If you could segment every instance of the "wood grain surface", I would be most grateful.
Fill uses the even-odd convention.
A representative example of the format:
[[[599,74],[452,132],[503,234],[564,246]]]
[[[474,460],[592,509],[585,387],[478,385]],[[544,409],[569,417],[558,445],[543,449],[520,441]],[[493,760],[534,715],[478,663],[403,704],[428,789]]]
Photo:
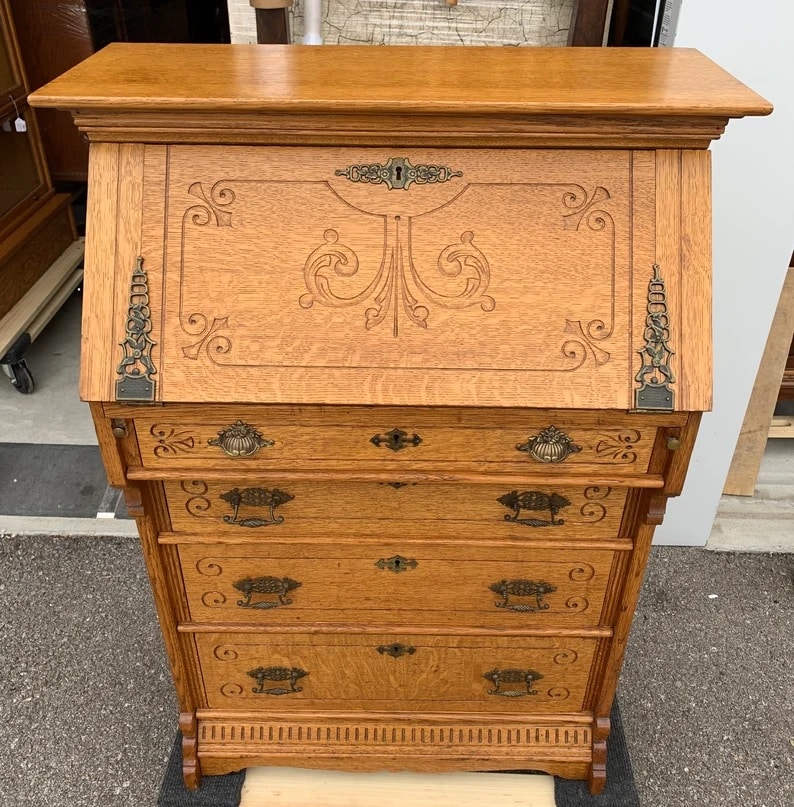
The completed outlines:
[[[327,112],[342,109],[361,112],[388,110],[434,112],[463,111],[467,114],[511,112],[534,113],[619,113],[629,115],[716,115],[733,116],[770,114],[771,105],[700,53],[691,49],[489,48],[332,46],[328,47],[176,45],[114,43],[32,94],[33,105],[86,110],[161,109],[186,112],[231,110]]]
[[[387,633],[379,635],[334,634],[326,635],[316,631],[305,635],[196,634],[209,708],[240,709],[262,711],[329,709],[410,710],[420,712],[563,713],[581,711],[595,642],[588,639],[544,637],[436,636]],[[309,674],[297,681],[294,692],[289,681],[266,679],[263,693],[254,693],[259,681],[248,673],[259,668],[296,668]],[[505,681],[498,685],[483,676],[493,670],[530,670],[542,676],[528,690],[526,682]],[[377,648],[396,645],[415,649],[395,658]],[[267,695],[266,689],[290,689],[287,693]]]
[[[111,406],[104,411],[133,415],[143,464],[152,468],[225,469],[232,473],[266,468],[334,470],[344,465],[377,469],[384,472],[437,467],[464,466],[506,474],[528,473],[561,474],[571,473],[637,475],[646,472],[660,416],[636,414],[550,410],[430,408],[404,409],[389,407],[261,407],[222,405],[210,409],[200,405],[173,405],[150,411]],[[559,462],[541,462],[530,454],[527,443],[551,425],[569,437],[575,450]],[[249,456],[228,456],[219,444],[219,436],[239,421],[261,434],[254,445],[268,441]],[[417,434],[422,442],[392,451],[385,436],[394,428],[404,431],[408,442]],[[682,415],[671,415],[668,422],[683,424]],[[384,438],[379,446],[372,442],[375,437]]]
[[[459,531],[460,538],[510,538],[531,542],[533,538],[616,538],[622,518],[627,489],[594,486],[572,487],[512,488],[506,485],[433,482],[410,485],[396,489],[387,483],[308,482],[297,480],[282,485],[277,477],[263,477],[256,483],[190,480],[163,483],[174,530],[223,536],[244,534],[250,541],[266,541],[324,531],[370,530],[375,534],[391,533],[392,537],[421,537],[432,541],[433,527]],[[242,498],[236,516],[231,501],[235,490]],[[279,501],[272,509],[264,501]]]
[[[534,550],[530,555],[521,548],[497,549],[432,542],[415,548],[373,541],[352,547],[321,545],[309,548],[292,544],[270,544],[265,547],[181,546],[179,552],[192,620],[208,622],[243,622],[255,625],[291,625],[336,622],[372,624],[452,625],[526,629],[599,625],[614,552],[597,550]],[[282,594],[272,591],[287,578]],[[503,593],[494,590],[503,584]]]

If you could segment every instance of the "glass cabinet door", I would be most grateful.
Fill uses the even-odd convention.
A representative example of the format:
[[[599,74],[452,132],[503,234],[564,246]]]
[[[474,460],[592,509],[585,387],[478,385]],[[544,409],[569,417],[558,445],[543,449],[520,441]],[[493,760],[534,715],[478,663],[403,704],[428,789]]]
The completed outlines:
[[[30,123],[27,132],[17,132],[14,126],[16,114],[12,114],[0,119],[0,220],[16,205],[42,188],[42,179],[37,166],[33,144]],[[21,107],[20,111],[23,119],[30,120],[30,112],[27,107]]]
[[[9,95],[18,96],[22,89],[22,83],[17,68],[11,55],[10,35],[7,29],[8,25],[2,8],[0,5],[0,102],[7,101]]]

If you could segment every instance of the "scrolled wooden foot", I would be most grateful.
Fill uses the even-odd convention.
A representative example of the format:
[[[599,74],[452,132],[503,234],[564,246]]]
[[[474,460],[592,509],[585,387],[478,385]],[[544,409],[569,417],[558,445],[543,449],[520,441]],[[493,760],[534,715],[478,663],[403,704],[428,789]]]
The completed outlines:
[[[597,717],[593,732],[593,751],[592,762],[588,778],[588,789],[591,794],[596,795],[601,793],[606,783],[607,738],[610,732],[610,719]]]
[[[197,721],[194,712],[180,713],[179,722],[179,727],[182,734],[183,778],[185,786],[188,790],[197,790],[201,783],[201,768],[197,753]]]

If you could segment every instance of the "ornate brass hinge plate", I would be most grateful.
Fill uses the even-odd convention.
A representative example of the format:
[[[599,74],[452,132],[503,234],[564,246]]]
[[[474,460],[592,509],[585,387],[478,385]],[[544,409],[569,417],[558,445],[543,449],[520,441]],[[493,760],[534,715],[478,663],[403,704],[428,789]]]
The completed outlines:
[[[116,383],[116,401],[150,402],[155,400],[156,384],[152,377],[157,372],[151,357],[151,348],[157,344],[150,337],[152,326],[149,304],[147,275],[143,265],[143,258],[138,256],[131,277],[125,339],[120,345],[123,351],[123,357],[116,371],[120,377]]]
[[[654,264],[652,277],[649,283],[646,323],[644,333],[645,345],[639,352],[643,363],[634,380],[642,384],[635,392],[635,410],[674,410],[674,391],[670,385],[676,381],[670,367],[671,358],[676,353],[669,347],[670,333],[670,322],[668,314],[665,283],[660,274],[659,264]]]

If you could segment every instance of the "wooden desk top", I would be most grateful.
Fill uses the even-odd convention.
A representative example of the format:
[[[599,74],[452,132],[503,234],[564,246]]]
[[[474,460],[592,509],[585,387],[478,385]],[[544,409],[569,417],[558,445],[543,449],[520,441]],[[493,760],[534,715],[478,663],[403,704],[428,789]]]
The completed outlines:
[[[656,116],[735,117],[770,114],[770,104],[697,51],[688,49],[656,49],[433,47],[206,45],[124,44],[114,43],[31,95],[31,105],[87,111],[124,110],[306,112],[375,112],[477,114]]]

